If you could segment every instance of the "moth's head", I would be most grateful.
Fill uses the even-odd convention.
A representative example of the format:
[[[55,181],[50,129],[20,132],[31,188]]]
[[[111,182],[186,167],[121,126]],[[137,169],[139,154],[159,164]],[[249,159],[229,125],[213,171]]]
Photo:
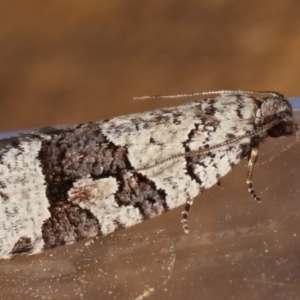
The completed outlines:
[[[263,99],[261,106],[263,124],[266,124],[271,121],[278,119],[279,123],[275,125],[270,129],[268,131],[268,135],[271,137],[278,137],[291,135],[295,134],[298,129],[298,127],[294,120],[293,115],[293,111],[291,106],[289,102],[285,99],[281,97],[268,97]]]

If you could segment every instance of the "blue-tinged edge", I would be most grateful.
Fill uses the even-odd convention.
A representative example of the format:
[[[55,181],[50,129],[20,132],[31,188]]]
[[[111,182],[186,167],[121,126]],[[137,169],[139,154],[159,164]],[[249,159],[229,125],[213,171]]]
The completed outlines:
[[[293,108],[293,110],[300,110],[300,97],[293,97],[288,99],[291,104]]]

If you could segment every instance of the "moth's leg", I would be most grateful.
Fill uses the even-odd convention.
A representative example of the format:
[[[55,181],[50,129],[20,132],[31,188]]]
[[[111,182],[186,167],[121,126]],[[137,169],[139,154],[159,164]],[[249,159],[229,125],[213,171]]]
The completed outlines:
[[[248,166],[247,180],[246,181],[248,187],[248,191],[253,198],[257,201],[261,201],[261,200],[256,194],[253,188],[252,180],[253,174],[254,166],[257,160],[258,156],[259,148],[258,150],[258,145],[252,149],[249,159]]]
[[[188,222],[187,220],[190,208],[193,203],[194,199],[191,199],[186,202],[184,210],[182,212],[182,221],[181,221],[183,225],[183,229],[186,234],[188,234],[189,233]]]

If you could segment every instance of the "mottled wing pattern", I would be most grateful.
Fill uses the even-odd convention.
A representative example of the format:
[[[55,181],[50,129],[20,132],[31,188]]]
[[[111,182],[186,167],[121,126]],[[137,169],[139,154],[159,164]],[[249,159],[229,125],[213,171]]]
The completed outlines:
[[[243,138],[234,143],[203,155],[183,156],[152,168],[143,169],[144,166],[153,165],[167,158],[199,149],[207,149],[231,139],[237,136],[241,137],[254,130],[262,119],[259,113],[261,102],[255,98],[243,93],[225,93],[216,97],[188,103],[184,105],[110,119],[98,122],[82,124],[64,128],[48,128],[12,139],[2,141],[0,151],[0,257],[7,257],[16,253],[36,253],[42,250],[87,238],[108,234],[118,229],[128,227],[186,203],[190,203],[200,192],[216,183],[244,157],[248,155],[257,141],[250,137]]]
[[[40,162],[37,158],[41,147],[41,139],[32,137],[27,139],[24,135],[24,138],[14,139],[9,139],[6,145],[2,145],[0,160],[0,257],[4,257],[9,256],[13,253],[25,252],[33,252],[40,251],[44,246],[44,241],[42,237],[41,231],[44,221],[51,217],[51,215],[48,209],[49,205],[45,190],[46,182],[42,170]]]

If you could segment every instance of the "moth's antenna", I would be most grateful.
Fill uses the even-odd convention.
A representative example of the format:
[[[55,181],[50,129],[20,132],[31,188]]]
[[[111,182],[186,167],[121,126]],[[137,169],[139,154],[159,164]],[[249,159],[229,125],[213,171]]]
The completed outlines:
[[[219,91],[199,92],[186,94],[168,95],[150,95],[138,97],[133,97],[134,100],[158,99],[177,99],[193,97],[198,96],[213,95],[218,94],[233,93],[250,94],[254,94],[262,96],[271,96],[275,97],[284,98],[283,94],[273,91],[257,91],[237,90],[221,90]]]

